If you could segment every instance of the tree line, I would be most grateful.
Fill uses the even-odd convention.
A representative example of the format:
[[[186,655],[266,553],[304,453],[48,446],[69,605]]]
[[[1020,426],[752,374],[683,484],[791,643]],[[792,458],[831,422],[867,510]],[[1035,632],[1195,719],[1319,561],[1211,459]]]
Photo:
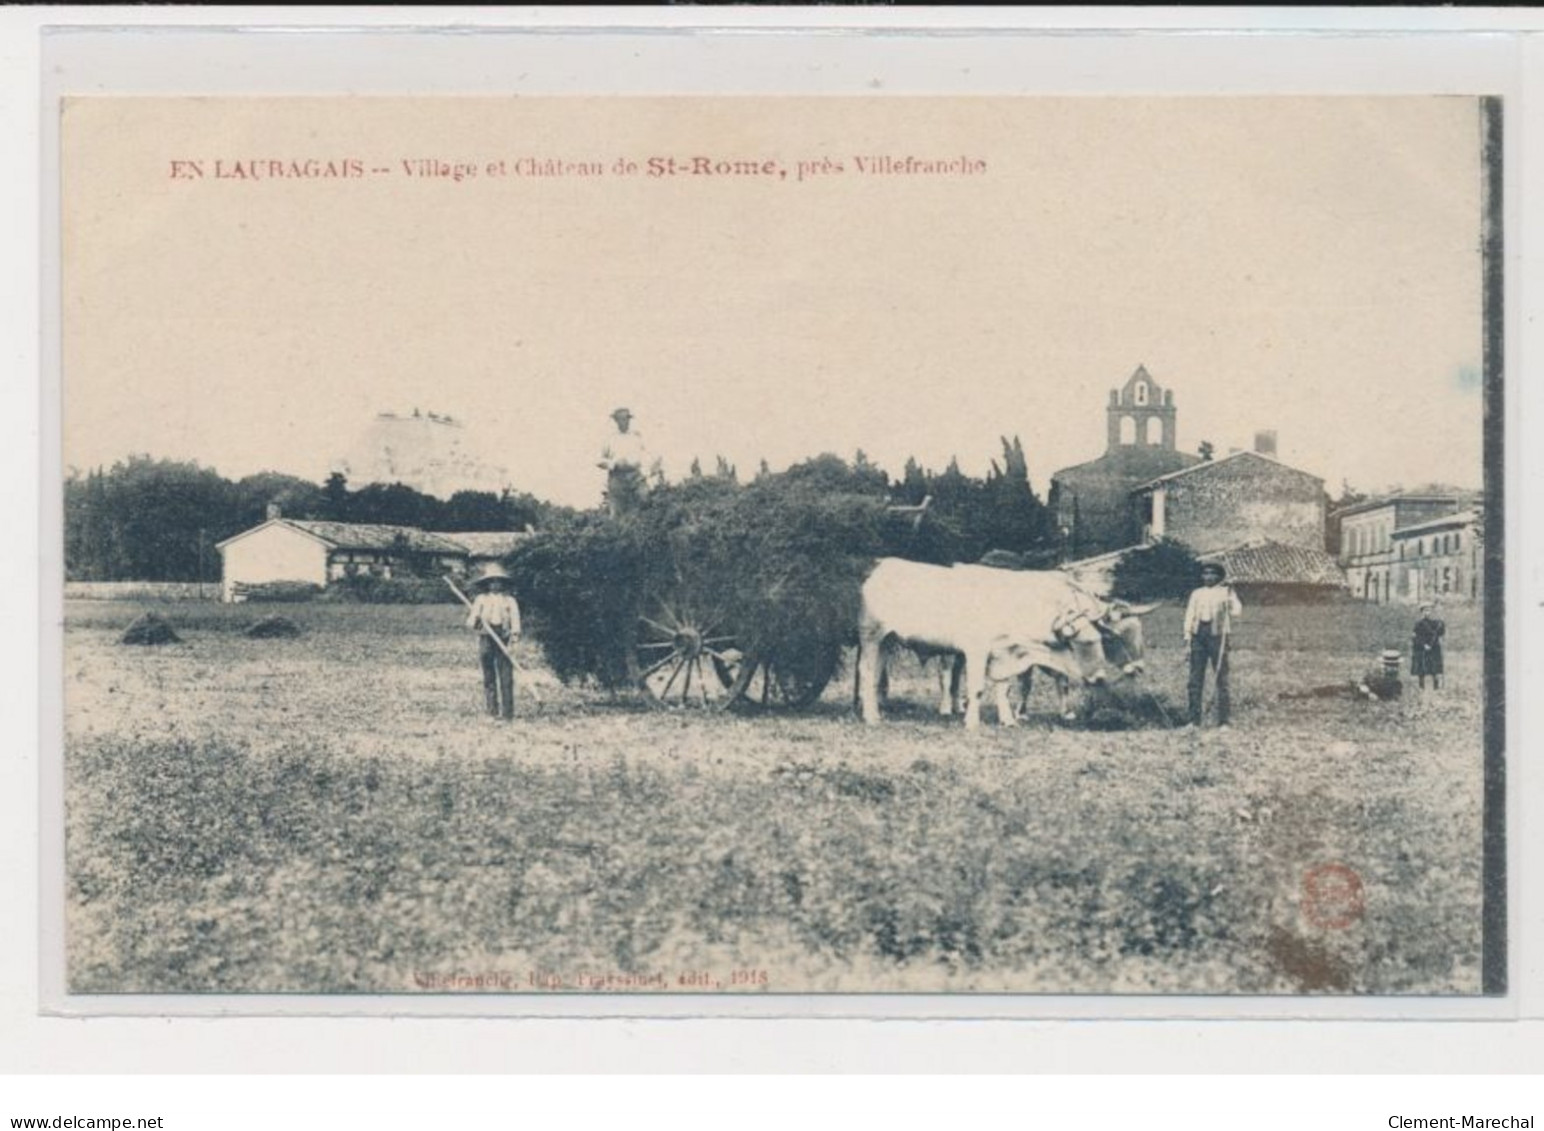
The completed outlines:
[[[284,517],[407,526],[447,532],[519,530],[548,523],[559,508],[525,493],[462,491],[443,501],[402,484],[372,484],[353,491],[338,472],[321,484],[278,472],[261,472],[234,481],[195,463],[134,456],[106,468],[70,472],[64,483],[64,556],[66,580],[212,581],[221,575],[217,543],[265,521],[270,504],[277,504]]]
[[[573,523],[581,513],[522,492],[460,491],[443,500],[400,483],[350,487],[342,474],[334,473],[322,484],[272,470],[233,480],[199,464],[136,455],[104,468],[69,472],[64,485],[64,557],[67,580],[199,581],[219,578],[217,543],[263,522],[274,503],[285,517],[406,526],[444,532],[560,529]],[[931,496],[927,518],[918,535],[929,555],[939,560],[973,561],[989,550],[1054,553],[1055,528],[1048,510],[1031,487],[1021,441],[1002,438],[1002,451],[984,478],[967,476],[953,458],[942,472],[931,472],[910,458],[896,480],[859,450],[851,460],[825,453],[778,474],[817,492],[870,495],[901,505],[917,505]],[[721,457],[710,474],[695,461],[686,482],[715,479],[738,483],[738,471]],[[772,475],[763,461],[752,483]]]

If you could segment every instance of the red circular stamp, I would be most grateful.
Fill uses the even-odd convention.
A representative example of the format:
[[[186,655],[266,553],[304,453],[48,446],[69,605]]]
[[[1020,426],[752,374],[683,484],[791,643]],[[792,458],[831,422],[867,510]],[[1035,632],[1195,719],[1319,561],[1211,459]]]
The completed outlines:
[[[1356,871],[1344,864],[1332,863],[1311,867],[1304,874],[1302,884],[1303,895],[1302,904],[1304,915],[1315,926],[1328,929],[1345,929],[1363,917],[1365,909],[1363,884]]]

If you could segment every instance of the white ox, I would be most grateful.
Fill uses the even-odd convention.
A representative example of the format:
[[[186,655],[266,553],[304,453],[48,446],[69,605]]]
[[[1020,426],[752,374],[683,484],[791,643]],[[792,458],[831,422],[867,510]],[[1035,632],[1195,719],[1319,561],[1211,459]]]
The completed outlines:
[[[993,685],[1001,723],[1014,726],[1015,717],[1007,702],[1007,682],[1038,667],[1053,673],[1060,680],[1076,678],[1090,685],[1108,680],[1107,657],[1124,677],[1138,674],[1142,665],[1141,609],[1118,610],[1084,591],[1060,571],[1012,571],[983,566],[933,566],[896,559],[882,559],[863,586],[859,633],[859,697],[864,722],[879,722],[879,689],[884,643],[892,638],[926,652],[958,654],[964,661],[965,724],[970,730],[979,726],[981,698],[988,682]],[[944,704],[952,704],[947,656],[943,672]]]

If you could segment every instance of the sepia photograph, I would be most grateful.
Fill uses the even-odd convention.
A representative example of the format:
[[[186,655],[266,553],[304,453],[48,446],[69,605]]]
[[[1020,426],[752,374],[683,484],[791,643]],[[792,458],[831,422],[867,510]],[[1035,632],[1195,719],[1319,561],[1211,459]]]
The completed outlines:
[[[1475,997],[1506,991],[1502,797],[1501,102],[1473,96],[882,96],[66,97],[59,120],[64,979],[70,995],[626,995],[931,994]]]

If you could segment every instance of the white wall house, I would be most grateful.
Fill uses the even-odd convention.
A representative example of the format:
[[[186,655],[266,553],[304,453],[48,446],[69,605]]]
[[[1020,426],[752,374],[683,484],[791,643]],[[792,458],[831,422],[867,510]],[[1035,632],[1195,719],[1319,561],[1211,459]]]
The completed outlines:
[[[353,576],[366,575],[388,578],[409,573],[409,564],[444,574],[459,574],[508,554],[527,533],[493,532],[439,534],[412,527],[275,518],[217,544],[222,558],[222,600],[229,602],[239,599],[241,586],[296,581],[321,587]]]
[[[282,581],[304,582],[324,587],[328,579],[329,556],[333,548],[328,541],[283,519],[275,519],[217,544],[222,560],[222,601],[229,602],[235,599],[235,587],[239,584],[261,584]]]

